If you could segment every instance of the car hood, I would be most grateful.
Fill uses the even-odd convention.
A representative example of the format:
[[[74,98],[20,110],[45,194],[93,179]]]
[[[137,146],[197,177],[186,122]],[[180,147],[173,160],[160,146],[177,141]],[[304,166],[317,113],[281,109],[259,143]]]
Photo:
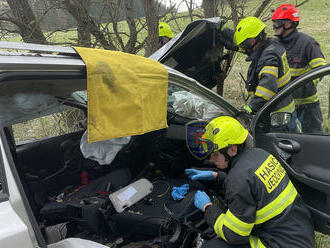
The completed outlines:
[[[195,79],[208,88],[211,88],[215,86],[215,74],[219,72],[221,63],[224,59],[222,46],[217,41],[216,37],[218,32],[224,24],[225,22],[218,17],[213,18],[198,20],[191,23],[180,33],[149,57],[179,71]]]

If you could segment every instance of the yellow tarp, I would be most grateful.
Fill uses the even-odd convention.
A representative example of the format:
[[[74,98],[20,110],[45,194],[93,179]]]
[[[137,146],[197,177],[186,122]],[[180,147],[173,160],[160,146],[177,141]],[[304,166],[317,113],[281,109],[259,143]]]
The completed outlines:
[[[86,64],[87,72],[88,122],[87,130],[89,143],[114,138],[142,134],[151,131],[161,129],[167,127],[166,114],[167,116],[167,99],[168,73],[165,67],[161,64],[151,59],[125,53],[121,52],[97,49],[74,47]]]

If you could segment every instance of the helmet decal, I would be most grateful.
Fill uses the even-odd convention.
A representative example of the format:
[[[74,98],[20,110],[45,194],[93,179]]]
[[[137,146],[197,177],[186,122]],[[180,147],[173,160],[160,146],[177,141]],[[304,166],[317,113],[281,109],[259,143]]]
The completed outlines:
[[[186,124],[186,144],[188,149],[192,155],[196,158],[200,160],[204,159],[213,151],[214,147],[214,146],[212,141],[205,138],[205,128],[208,123],[207,121],[199,120],[195,120]]]

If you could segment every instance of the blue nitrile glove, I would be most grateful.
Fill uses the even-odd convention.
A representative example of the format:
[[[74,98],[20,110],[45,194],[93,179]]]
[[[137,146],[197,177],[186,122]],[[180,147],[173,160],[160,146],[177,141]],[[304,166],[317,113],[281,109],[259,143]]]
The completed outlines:
[[[213,175],[213,171],[205,171],[193,169],[187,169],[186,168],[185,173],[191,180],[212,180],[214,179]]]
[[[174,200],[180,200],[184,198],[184,197],[187,193],[189,189],[189,184],[184,184],[179,187],[173,187],[172,193],[171,194]]]
[[[204,207],[207,203],[211,203],[210,197],[203,191],[198,191],[200,190],[196,191],[194,198],[194,205],[199,209],[202,211],[204,211]]]

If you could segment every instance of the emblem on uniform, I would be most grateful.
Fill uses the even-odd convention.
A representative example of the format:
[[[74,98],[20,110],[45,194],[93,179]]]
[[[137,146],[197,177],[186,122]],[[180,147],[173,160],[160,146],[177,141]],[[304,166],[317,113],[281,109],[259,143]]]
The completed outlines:
[[[188,149],[194,157],[201,160],[206,158],[210,153],[212,150],[212,144],[208,142],[204,142],[206,141],[202,137],[205,132],[205,128],[208,123],[207,121],[199,120],[195,120],[186,124],[186,144]]]

